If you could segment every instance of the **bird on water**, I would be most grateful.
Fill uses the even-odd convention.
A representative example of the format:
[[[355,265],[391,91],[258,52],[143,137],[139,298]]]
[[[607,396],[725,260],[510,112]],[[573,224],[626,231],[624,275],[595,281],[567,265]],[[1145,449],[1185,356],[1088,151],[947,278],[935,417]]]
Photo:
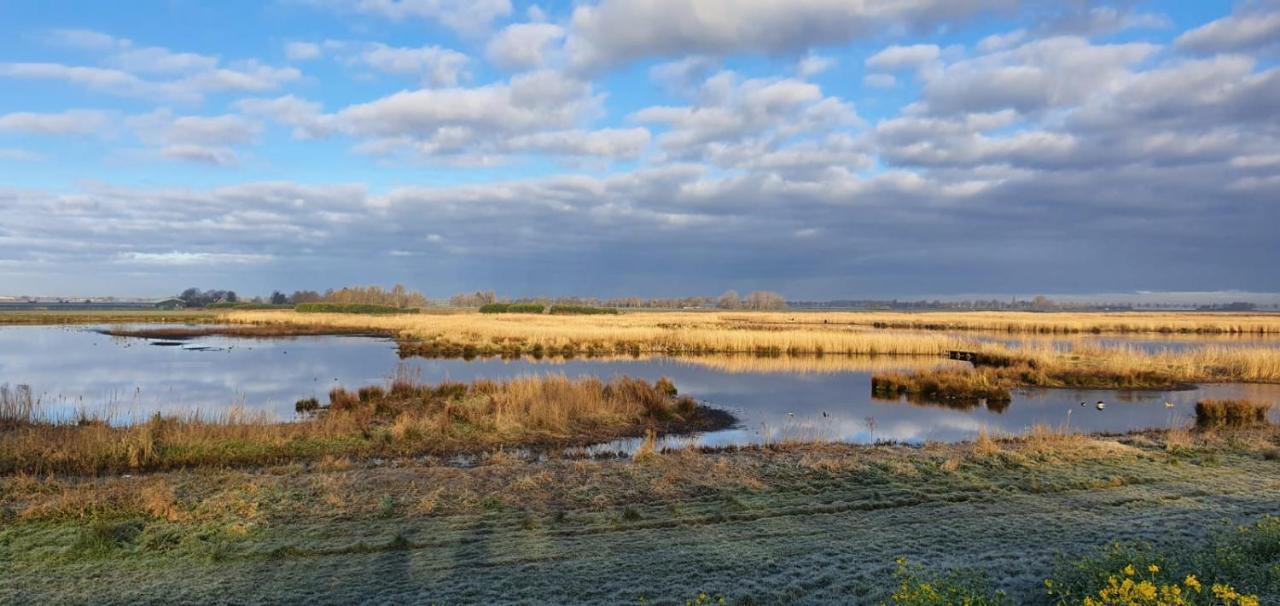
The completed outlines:
[[[1100,411],[1105,409],[1105,404],[1103,401],[1099,400],[1096,404],[1096,409]]]

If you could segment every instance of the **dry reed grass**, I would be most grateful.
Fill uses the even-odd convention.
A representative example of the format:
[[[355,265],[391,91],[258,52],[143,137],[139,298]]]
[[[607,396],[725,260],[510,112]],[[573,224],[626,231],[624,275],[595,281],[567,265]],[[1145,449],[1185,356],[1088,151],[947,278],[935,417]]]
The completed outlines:
[[[282,324],[316,325],[391,332],[410,342],[401,350],[413,355],[563,355],[739,353],[752,354],[939,355],[971,344],[969,340],[950,335],[867,330],[849,326],[832,326],[809,323],[781,326],[788,314],[761,313],[757,323],[743,323],[740,314],[678,312],[583,316],[467,314],[380,317],[331,314],[299,314],[287,311],[240,311],[227,314],[228,321],[263,325]]]
[[[954,330],[1014,333],[1063,334],[1089,333],[1218,334],[1280,334],[1280,314],[1220,312],[1154,312],[1138,311],[1105,313],[1101,312],[1053,312],[976,311],[972,312],[848,312],[741,314],[730,318],[749,324],[772,322],[785,325],[808,324],[868,326],[887,328],[922,330]]]
[[[1268,415],[1274,404],[1270,402],[1259,402],[1247,400],[1215,400],[1211,399],[1198,402],[1195,407],[1196,424],[1199,429],[1261,427],[1268,425]]]
[[[519,378],[503,382],[484,381],[420,385],[400,377],[388,386],[351,391],[334,389],[328,406],[307,420],[284,424],[266,415],[237,408],[215,415],[194,412],[184,416],[156,416],[131,426],[115,427],[103,421],[60,422],[36,417],[4,429],[0,436],[0,473],[98,473],[208,466],[263,464],[338,456],[389,456],[481,450],[504,445],[574,444],[638,434],[648,426],[667,431],[708,427],[728,421],[704,412],[693,400],[676,396],[669,382],[650,383],[622,376],[607,382],[594,378],[572,379],[554,376]]]
[[[1088,344],[1064,350],[1045,345],[1023,344],[1019,346],[984,344],[978,351],[1013,364],[1025,363],[1045,376],[1041,377],[1030,376],[1028,383],[1047,387],[1070,386],[1152,387],[1184,382],[1280,382],[1280,348],[1211,346],[1160,350],[1153,353],[1126,346],[1105,347],[1094,344]]]

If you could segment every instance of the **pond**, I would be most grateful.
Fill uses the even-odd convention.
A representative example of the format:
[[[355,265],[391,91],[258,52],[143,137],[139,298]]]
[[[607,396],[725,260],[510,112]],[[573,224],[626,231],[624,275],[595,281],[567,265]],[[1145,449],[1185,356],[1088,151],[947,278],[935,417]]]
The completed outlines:
[[[1084,432],[1117,432],[1187,423],[1195,402],[1205,398],[1244,398],[1280,402],[1280,385],[1212,384],[1185,391],[1018,390],[1009,407],[960,409],[871,398],[870,380],[872,371],[965,363],[925,358],[884,357],[762,358],[711,357],[703,358],[575,359],[565,361],[425,359],[400,359],[393,340],[358,336],[316,336],[275,339],[204,337],[180,341],[110,337],[95,331],[97,327],[21,326],[0,328],[0,384],[30,384],[47,412],[70,418],[79,408],[110,412],[114,423],[127,423],[159,411],[212,413],[235,405],[269,411],[284,419],[293,418],[295,400],[315,396],[323,401],[332,386],[354,387],[384,382],[403,364],[427,382],[556,373],[572,377],[629,375],[650,380],[669,376],[683,393],[733,413],[740,421],[735,427],[695,437],[701,445],[725,445],[814,438],[859,442],[890,440],[909,442],[966,440],[985,430],[992,433],[1021,433],[1037,423]],[[1102,412],[1093,405],[1099,399],[1109,404]],[[600,446],[626,448],[627,442]]]

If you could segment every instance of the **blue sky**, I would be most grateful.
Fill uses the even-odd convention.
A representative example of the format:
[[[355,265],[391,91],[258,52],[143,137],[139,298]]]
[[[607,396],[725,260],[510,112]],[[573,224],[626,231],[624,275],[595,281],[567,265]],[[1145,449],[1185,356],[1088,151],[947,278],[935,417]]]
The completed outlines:
[[[294,0],[212,3],[177,0],[123,3],[14,1],[0,9],[0,293],[156,295],[196,284],[251,292],[401,281],[438,296],[491,288],[505,294],[672,295],[767,288],[798,298],[972,294],[1280,289],[1273,229],[1280,217],[1280,121],[1272,99],[1279,95],[1280,5],[1275,2],[1041,2],[1014,0],[841,1],[609,0],[528,4],[503,0]]]

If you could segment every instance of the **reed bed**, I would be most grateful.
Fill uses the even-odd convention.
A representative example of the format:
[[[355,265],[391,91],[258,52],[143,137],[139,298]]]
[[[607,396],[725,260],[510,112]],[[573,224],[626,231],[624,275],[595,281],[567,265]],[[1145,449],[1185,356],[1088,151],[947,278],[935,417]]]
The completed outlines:
[[[668,432],[707,429],[729,423],[731,419],[698,406],[694,400],[679,396],[670,381],[647,382],[622,376],[606,382],[595,378],[570,379],[562,375],[519,378],[503,382],[484,381],[423,385],[402,376],[384,386],[373,386],[354,391],[335,388],[326,404],[299,422],[282,422],[265,414],[238,408],[215,414],[195,412],[176,416],[155,415],[142,423],[121,427],[83,416],[75,421],[59,421],[32,411],[0,431],[0,473],[69,473],[84,474],[210,466],[259,465],[326,456],[404,456],[475,451],[504,446],[565,446],[642,434],[646,427]]]
[[[1208,429],[1228,427],[1235,428],[1263,427],[1269,424],[1268,415],[1275,403],[1270,402],[1262,402],[1247,400],[1205,400],[1197,403],[1195,407],[1196,424],[1199,429]]]
[[[225,316],[231,322],[266,325],[299,324],[393,332],[406,342],[401,348],[406,354],[448,357],[484,355],[570,355],[651,354],[682,355],[721,353],[733,354],[938,355],[973,344],[968,338],[938,333],[911,333],[869,330],[859,327],[798,324],[783,327],[769,321],[746,325],[734,319],[742,314],[696,313],[642,313],[611,315],[540,315],[468,314],[379,317],[263,311],[236,311]],[[760,314],[762,319],[785,318],[785,314]]]
[[[1167,349],[1151,352],[1127,346],[1105,346],[1087,344],[1063,350],[1052,346],[1023,344],[1016,346],[985,344],[977,351],[996,357],[1022,363],[1046,374],[1062,378],[1073,377],[1102,386],[1111,383],[1119,387],[1142,387],[1144,382],[1151,385],[1197,382],[1246,382],[1269,383],[1280,382],[1280,348],[1260,347],[1234,347],[1214,345],[1181,349]],[[1049,386],[1085,386],[1070,383]],[[1124,377],[1134,377],[1127,386]]]
[[[1280,335],[1280,313],[1192,312],[1053,312],[976,311],[972,312],[832,312],[739,314],[730,318],[749,324],[767,322],[786,324],[846,325],[901,329],[941,331],[981,331],[1026,334],[1074,334],[1078,333],[1115,334],[1143,333],[1160,334],[1239,334]]]

